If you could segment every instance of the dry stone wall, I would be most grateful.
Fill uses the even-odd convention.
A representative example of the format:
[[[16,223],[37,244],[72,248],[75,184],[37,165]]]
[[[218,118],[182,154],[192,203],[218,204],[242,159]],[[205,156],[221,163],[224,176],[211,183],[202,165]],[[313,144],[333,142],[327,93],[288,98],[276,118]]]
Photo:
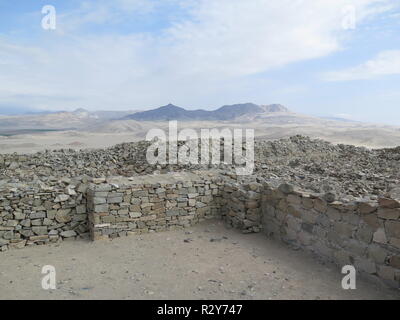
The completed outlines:
[[[206,219],[220,217],[220,195],[221,179],[215,176],[187,174],[168,174],[162,175],[132,178],[132,182],[125,178],[116,179],[111,183],[97,181],[100,183],[89,185],[88,202],[89,220],[92,240],[96,240],[149,232],[155,232],[187,227]]]
[[[221,199],[222,203],[221,210],[221,216],[228,224],[235,228],[242,230],[245,233],[258,232],[262,229],[261,212],[261,193],[263,189],[263,185],[254,181],[250,183],[242,183],[235,179],[229,179],[225,176],[224,184],[221,190]]]
[[[357,271],[375,280],[379,279],[391,286],[399,288],[400,281],[400,202],[394,199],[380,198],[376,201],[343,202],[337,201],[330,202],[320,195],[310,194],[295,190],[290,185],[284,184],[277,189],[265,184],[262,200],[263,221],[264,231],[275,238],[313,252],[318,256],[335,263],[340,266],[349,265],[354,265]]]
[[[5,251],[11,248],[20,248],[26,246],[51,242],[56,242],[64,239],[87,238],[89,233],[87,222],[86,203],[86,187],[82,182],[72,185],[69,180],[64,183],[60,182],[53,186],[48,186],[37,184],[16,184],[4,186],[0,189],[0,251]]]

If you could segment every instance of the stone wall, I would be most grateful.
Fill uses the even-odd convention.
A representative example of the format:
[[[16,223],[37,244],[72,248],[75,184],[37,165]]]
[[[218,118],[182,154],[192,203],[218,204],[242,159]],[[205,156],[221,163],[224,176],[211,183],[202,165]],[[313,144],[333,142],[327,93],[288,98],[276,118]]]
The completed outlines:
[[[90,178],[86,177],[72,179],[66,178],[59,180],[26,184],[18,183],[8,183],[0,185],[0,251],[32,245],[90,237],[94,240],[131,234],[166,230],[187,227],[205,219],[220,217],[220,189],[222,185],[222,178],[216,173],[211,172],[175,173],[159,175],[137,176],[133,178],[116,177],[108,178]]]
[[[187,227],[209,218],[221,218],[230,225],[246,233],[263,231],[268,235],[285,242],[311,252],[340,266],[353,264],[359,272],[374,279],[379,279],[392,286],[399,287],[400,279],[400,201],[382,197],[377,200],[345,202],[334,201],[328,194],[322,195],[303,192],[287,184],[273,186],[255,176],[242,178],[213,171],[197,171],[131,177],[61,179],[42,183],[20,184],[1,184],[0,189],[0,251],[32,245],[81,238],[96,240],[149,232],[155,232]]]
[[[291,186],[284,184],[275,189],[265,184],[262,200],[263,221],[264,231],[275,238],[315,253],[318,256],[335,263],[340,266],[349,265],[355,265],[357,272],[375,280],[379,279],[391,286],[399,288],[400,282],[400,202],[393,199],[381,198],[377,201],[363,202],[364,201],[344,203],[339,201],[329,202],[323,196],[294,190]]]
[[[106,182],[100,181],[96,184],[90,184],[88,194],[88,207],[91,236],[93,240],[112,238],[134,234],[163,231],[190,226],[206,219],[220,217],[220,179],[212,175],[200,175],[185,173],[180,174],[170,174],[151,176],[143,176],[130,179],[118,178]]]
[[[70,179],[62,181],[55,181],[53,186],[41,184],[17,184],[3,185],[0,189],[0,251],[5,251],[11,248],[20,248],[26,246],[51,242],[56,242],[60,240],[67,239],[84,238],[88,236],[88,231],[86,207],[86,189],[85,184],[80,181],[75,181],[72,185]]]
[[[225,176],[224,184],[221,188],[221,215],[224,221],[233,227],[241,230],[245,233],[258,232],[262,229],[261,208],[261,193],[263,189],[263,185],[257,182],[243,183],[235,179],[229,179]]]

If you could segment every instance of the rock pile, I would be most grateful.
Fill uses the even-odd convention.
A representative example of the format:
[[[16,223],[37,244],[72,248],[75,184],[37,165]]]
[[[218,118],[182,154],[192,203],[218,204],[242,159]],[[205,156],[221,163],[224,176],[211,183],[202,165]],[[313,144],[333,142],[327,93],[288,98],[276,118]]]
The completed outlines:
[[[386,195],[395,196],[400,180],[400,148],[372,150],[348,145],[335,145],[319,140],[312,140],[306,137],[295,136],[288,139],[271,142],[260,142],[256,144],[256,153],[257,157],[256,174],[263,177],[268,181],[289,182],[311,192],[318,193],[327,193],[336,198],[352,200],[365,197],[375,199],[379,196]]]
[[[364,148],[347,145],[334,145],[324,141],[311,139],[301,136],[295,136],[288,139],[283,139],[276,141],[266,141],[258,140],[255,144],[255,174],[269,182],[278,185],[283,182],[291,183],[311,192],[327,194],[333,200],[338,197],[352,200],[365,197],[375,199],[379,196],[396,193],[400,193],[398,188],[400,180],[399,166],[400,154],[400,147],[392,149],[369,150]],[[151,142],[141,141],[141,142],[120,144],[106,149],[76,151],[72,150],[63,150],[42,152],[31,155],[21,155],[13,154],[0,156],[0,189],[2,184],[26,182],[41,182],[49,184],[53,184],[61,179],[86,176],[95,178],[117,176],[130,176],[181,171],[206,170],[212,168],[218,168],[230,173],[235,167],[231,165],[181,165],[150,165],[146,158],[146,152]],[[224,146],[221,142],[221,153]]]

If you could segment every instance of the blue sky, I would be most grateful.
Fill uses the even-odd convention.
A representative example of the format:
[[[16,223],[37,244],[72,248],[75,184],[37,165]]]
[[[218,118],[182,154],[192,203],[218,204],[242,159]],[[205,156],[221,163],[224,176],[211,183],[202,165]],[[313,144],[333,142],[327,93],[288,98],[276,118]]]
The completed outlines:
[[[146,109],[170,103],[191,109],[200,108],[213,109],[226,104],[252,102],[260,104],[282,103],[294,111],[315,115],[347,117],[351,119],[400,125],[400,3],[396,0],[126,0],[68,0],[20,0],[16,2],[0,0],[0,113],[7,108],[28,108],[54,110],[70,110],[78,108],[120,110]],[[56,30],[44,30],[40,24],[44,16],[41,12],[43,5],[54,5],[57,21]],[[344,28],[343,23],[352,20],[354,11],[355,28]]]

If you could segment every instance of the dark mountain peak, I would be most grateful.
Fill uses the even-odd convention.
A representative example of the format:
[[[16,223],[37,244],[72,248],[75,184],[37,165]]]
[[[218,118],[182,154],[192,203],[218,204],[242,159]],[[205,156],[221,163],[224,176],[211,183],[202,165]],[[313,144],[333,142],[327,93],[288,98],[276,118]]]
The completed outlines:
[[[168,105],[163,106],[156,109],[154,110],[186,110],[173,104],[169,103]]]
[[[239,117],[246,115],[252,115],[258,113],[263,112],[263,109],[259,106],[255,104],[251,103],[246,103],[242,104],[226,105],[214,111],[215,117],[216,115],[216,120],[232,120]]]
[[[253,103],[245,103],[243,104],[238,104],[230,105],[226,105],[218,109],[217,111],[221,110],[222,111],[227,111],[227,110],[231,111],[236,110],[234,111],[253,112],[258,112],[262,111],[262,108],[260,106]]]
[[[261,106],[250,102],[241,104],[227,105],[223,106],[218,109],[213,111],[201,110],[189,110],[170,104],[151,110],[142,112],[138,112],[128,116],[124,119],[132,119],[140,121],[157,121],[174,120],[191,121],[189,120],[198,121],[226,121],[233,120],[245,117],[249,119],[266,112],[287,112],[288,110],[284,106],[276,104],[277,105]]]
[[[170,104],[152,110],[140,112],[135,113],[124,118],[126,119],[130,119],[146,121],[156,121],[175,120],[179,120],[188,118],[190,117],[186,114],[190,112],[182,108],[174,105],[170,103]]]

